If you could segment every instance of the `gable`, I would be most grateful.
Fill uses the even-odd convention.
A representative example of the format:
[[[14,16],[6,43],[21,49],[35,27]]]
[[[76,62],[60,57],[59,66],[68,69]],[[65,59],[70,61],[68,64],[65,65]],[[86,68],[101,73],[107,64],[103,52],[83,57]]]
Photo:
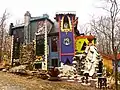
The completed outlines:
[[[40,35],[44,34],[45,32],[45,20],[41,20],[37,21],[37,29],[36,33]],[[48,20],[46,21],[47,27],[47,33],[49,34],[53,26],[53,24]]]
[[[88,44],[88,40],[86,39],[78,39],[75,41],[76,51],[78,53],[83,53],[85,49],[85,46],[83,46]]]
[[[53,25],[50,21],[47,20],[47,29],[48,29],[47,33],[49,34],[52,29]]]

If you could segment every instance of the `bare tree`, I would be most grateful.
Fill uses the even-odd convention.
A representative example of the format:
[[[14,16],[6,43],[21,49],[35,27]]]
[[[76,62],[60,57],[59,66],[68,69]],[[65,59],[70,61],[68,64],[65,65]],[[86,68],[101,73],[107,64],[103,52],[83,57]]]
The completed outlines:
[[[114,56],[115,64],[115,82],[116,88],[115,86],[116,90],[118,90],[118,82],[117,84],[118,76],[118,66],[117,57],[117,53],[120,43],[120,42],[116,43],[117,39],[116,41],[115,39],[115,35],[114,31],[115,33],[115,28],[116,18],[119,11],[117,2],[115,1],[117,0],[112,0],[114,1],[110,0],[111,4],[112,4],[110,10],[111,19],[112,27],[111,26],[112,30],[112,34],[111,32],[112,36],[111,38],[112,40],[112,48]],[[115,45],[116,44],[116,47]]]
[[[3,45],[5,39],[6,29],[6,20],[8,19],[8,15],[9,15],[6,10],[5,10],[1,18],[0,19],[0,63],[2,60],[3,48],[4,48]]]
[[[86,35],[90,34],[91,32],[89,23],[81,25],[79,25],[79,27],[80,33],[84,33]]]
[[[114,64],[115,68],[115,86],[116,90],[118,90],[118,85],[117,81],[118,77],[118,72],[117,68],[118,70],[118,65],[117,54],[120,47],[120,37],[119,39],[120,33],[120,29],[119,31],[120,27],[119,28],[120,24],[119,22],[120,22],[117,16],[119,13],[118,1],[116,0],[104,0],[102,1],[106,1],[109,7],[108,9],[103,7],[101,8],[103,9],[107,11],[108,11],[109,15],[110,16],[105,17],[101,17],[98,21],[95,21],[93,20],[91,25],[93,30],[98,34],[102,33],[100,34],[104,36],[101,37],[107,39],[106,41],[107,45],[111,45],[108,47],[111,47],[112,53],[114,57],[115,65]],[[99,38],[101,38],[100,36]]]
[[[90,24],[91,26],[91,32],[94,32],[95,36],[96,35],[98,43],[98,47],[99,51],[100,51],[104,54],[111,54],[111,46],[110,41],[111,43],[110,39],[111,40],[110,25],[110,18],[101,16],[102,17],[98,18],[98,20],[93,19]]]
[[[20,20],[16,20],[15,26],[18,25],[20,25],[24,23],[24,21],[23,21],[19,19]]]

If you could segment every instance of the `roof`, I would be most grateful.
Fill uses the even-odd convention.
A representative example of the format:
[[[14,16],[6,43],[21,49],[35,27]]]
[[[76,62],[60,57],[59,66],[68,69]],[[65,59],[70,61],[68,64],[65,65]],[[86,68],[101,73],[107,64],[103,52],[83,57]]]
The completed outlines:
[[[24,23],[20,24],[18,24],[11,28],[14,29],[20,28],[24,27]]]
[[[99,54],[101,54],[103,58],[105,58],[109,60],[114,60],[114,55],[110,54],[109,55],[101,53]],[[117,60],[120,60],[120,53],[118,54],[117,55]]]
[[[51,20],[46,17],[41,17],[43,18],[40,17],[38,18],[33,18],[29,21],[32,22],[42,20],[48,19],[46,20],[50,21],[53,25],[54,24]]]
[[[81,38],[84,39],[86,38],[91,40],[95,39],[95,36],[89,35],[90,36],[84,35],[80,35],[82,36],[77,36],[74,38],[79,39]]]
[[[60,12],[56,12],[56,14],[76,14],[76,12],[74,11],[58,11]]]
[[[120,60],[120,53],[118,54],[117,55],[117,60]],[[114,56],[112,55],[110,55],[111,59],[112,57],[114,61]]]
[[[53,24],[55,24],[46,16],[41,16],[37,17],[31,17],[30,22],[38,21],[41,20],[45,20],[46,19]],[[15,25],[17,26],[12,27],[12,29],[20,28],[24,27],[24,23],[20,24]]]
[[[101,57],[108,59],[108,60],[112,60],[112,57],[108,55],[101,53],[99,54],[103,56]]]
[[[55,24],[49,19],[49,15],[45,14],[42,15],[44,16],[32,17],[31,16],[30,22],[42,20],[45,20],[46,19],[53,24]]]

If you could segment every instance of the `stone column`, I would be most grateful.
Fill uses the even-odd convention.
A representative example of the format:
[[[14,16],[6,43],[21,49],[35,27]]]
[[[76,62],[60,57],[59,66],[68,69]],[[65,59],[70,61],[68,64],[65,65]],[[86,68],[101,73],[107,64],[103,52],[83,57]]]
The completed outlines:
[[[14,36],[12,34],[11,39],[11,61],[10,62],[12,67],[13,65],[13,48]]]
[[[46,49],[48,49],[47,40],[47,20],[45,20],[44,27],[45,27],[44,36],[45,34],[44,38],[45,42],[44,40],[44,54],[45,58],[43,59],[45,59],[42,64],[42,68],[43,70],[47,70],[47,61],[48,57],[47,59],[48,54],[48,50]]]

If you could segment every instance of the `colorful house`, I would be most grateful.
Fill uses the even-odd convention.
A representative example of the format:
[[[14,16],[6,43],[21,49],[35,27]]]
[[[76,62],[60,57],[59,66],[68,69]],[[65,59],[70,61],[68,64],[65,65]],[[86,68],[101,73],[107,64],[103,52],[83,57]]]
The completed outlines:
[[[88,42],[95,44],[96,39],[95,36],[89,35],[91,36],[80,35],[79,31],[77,29],[78,19],[76,16],[75,12],[61,13],[57,13],[55,19],[57,21],[53,22],[50,20],[48,15],[44,14],[42,15],[44,16],[36,17],[31,17],[31,14],[27,11],[24,16],[24,23],[20,25],[14,26],[12,23],[10,26],[10,33],[9,33],[13,39],[11,40],[13,40],[12,49],[11,47],[12,52],[11,56],[12,56],[11,62],[14,63],[15,61],[19,61],[20,55],[20,46],[29,44],[35,42],[35,56],[36,54],[35,64],[38,64],[39,68],[42,68],[47,69],[52,66],[58,67],[61,66],[61,63],[66,64],[72,64],[73,58],[77,53],[83,53],[85,49],[85,47],[90,43]]]

